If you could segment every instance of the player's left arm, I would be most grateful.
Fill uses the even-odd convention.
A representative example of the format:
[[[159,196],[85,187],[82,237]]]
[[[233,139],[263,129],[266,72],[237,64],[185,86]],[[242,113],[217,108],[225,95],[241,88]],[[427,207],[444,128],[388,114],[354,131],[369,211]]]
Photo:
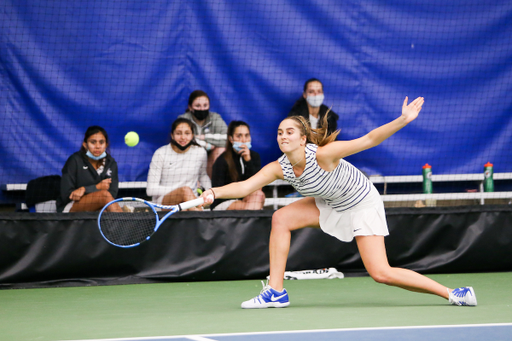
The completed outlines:
[[[337,164],[340,159],[348,156],[376,146],[378,145],[417,118],[418,115],[422,108],[424,101],[424,97],[419,97],[409,104],[407,104],[408,100],[407,96],[403,103],[401,116],[390,122],[373,130],[360,138],[348,141],[335,141],[317,149],[317,158],[329,162]]]

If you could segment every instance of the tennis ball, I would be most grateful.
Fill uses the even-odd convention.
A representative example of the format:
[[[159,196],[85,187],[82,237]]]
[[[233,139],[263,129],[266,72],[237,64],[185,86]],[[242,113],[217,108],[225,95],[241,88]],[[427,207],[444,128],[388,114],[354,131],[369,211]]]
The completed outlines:
[[[137,133],[132,131],[129,131],[125,136],[125,142],[127,146],[132,147],[136,146],[139,142],[139,137]]]

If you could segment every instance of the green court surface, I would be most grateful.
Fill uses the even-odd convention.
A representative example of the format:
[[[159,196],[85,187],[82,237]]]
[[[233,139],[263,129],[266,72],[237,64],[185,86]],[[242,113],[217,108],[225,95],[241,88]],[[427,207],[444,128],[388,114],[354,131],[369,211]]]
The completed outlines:
[[[478,307],[458,307],[449,305],[445,300],[435,296],[411,292],[375,283],[370,277],[351,277],[342,279],[322,280],[286,281],[285,285],[290,295],[291,307],[280,309],[242,310],[239,303],[257,295],[261,288],[261,282],[256,280],[240,281],[172,283],[111,286],[0,290],[0,340],[66,340],[139,337],[294,330],[404,326],[483,324],[490,323],[512,323],[512,273],[497,273],[429,275],[435,280],[449,287],[474,286],[478,301]]]

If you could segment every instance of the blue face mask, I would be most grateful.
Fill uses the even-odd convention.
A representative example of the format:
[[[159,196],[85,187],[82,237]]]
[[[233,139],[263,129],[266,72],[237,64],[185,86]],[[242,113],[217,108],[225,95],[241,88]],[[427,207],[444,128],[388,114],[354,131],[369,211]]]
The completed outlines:
[[[244,145],[250,150],[252,146],[250,141],[245,143],[235,141],[234,143],[233,141],[233,148],[235,151],[240,152],[242,150],[241,147],[243,145]]]
[[[99,156],[95,156],[88,150],[86,153],[86,155],[90,158],[94,160],[99,160],[106,157],[107,156],[106,152],[104,152]]]

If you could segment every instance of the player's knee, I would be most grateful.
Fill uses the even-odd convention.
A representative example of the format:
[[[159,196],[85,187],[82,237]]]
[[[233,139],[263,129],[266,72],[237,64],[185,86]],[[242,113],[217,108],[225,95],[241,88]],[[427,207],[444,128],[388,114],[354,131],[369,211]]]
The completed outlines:
[[[286,214],[281,211],[282,210],[278,210],[273,214],[272,219],[272,229],[276,230],[287,229],[288,229],[287,224],[288,219],[286,218]]]
[[[378,269],[369,272],[370,275],[375,282],[383,284],[390,285],[392,281],[391,280],[390,272],[385,269]]]

